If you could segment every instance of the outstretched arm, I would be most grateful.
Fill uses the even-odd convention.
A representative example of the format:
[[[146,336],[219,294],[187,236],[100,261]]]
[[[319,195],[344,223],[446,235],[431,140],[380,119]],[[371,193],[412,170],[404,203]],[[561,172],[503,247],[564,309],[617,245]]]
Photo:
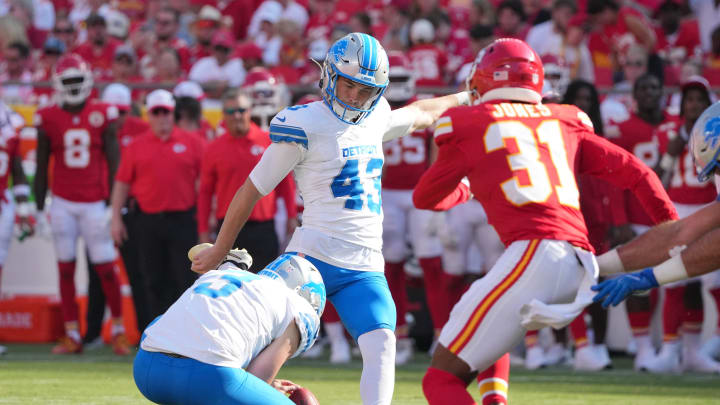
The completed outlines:
[[[392,111],[392,117],[390,126],[384,135],[383,140],[385,142],[431,126],[446,110],[461,105],[465,105],[469,104],[469,92],[461,92],[454,94],[428,99],[418,100],[405,107]]]

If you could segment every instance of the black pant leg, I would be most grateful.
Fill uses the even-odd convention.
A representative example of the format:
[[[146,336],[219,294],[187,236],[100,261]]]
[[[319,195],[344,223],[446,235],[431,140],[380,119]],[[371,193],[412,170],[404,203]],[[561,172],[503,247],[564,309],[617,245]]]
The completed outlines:
[[[128,234],[128,238],[119,249],[121,254],[128,279],[132,292],[133,302],[138,330],[142,332],[152,320],[149,311],[149,302],[148,293],[143,274],[140,270],[139,246],[138,242],[142,229],[138,229],[138,214],[135,201],[131,201],[128,205],[128,211],[122,218]]]
[[[151,214],[139,213],[138,218],[138,250],[140,261],[139,267],[145,282],[148,298],[149,318],[153,319],[161,314],[167,309],[166,305],[169,287],[167,261],[167,242],[164,237],[166,233],[163,218],[158,214]]]
[[[191,286],[197,278],[197,274],[190,269],[191,264],[187,257],[188,250],[196,244],[198,239],[197,230],[197,224],[195,216],[195,209],[186,212],[178,213],[173,213],[168,220],[167,224],[169,233],[168,260],[167,264],[169,272],[168,277],[172,280],[173,290],[171,304],[181,296],[187,288]]]
[[[87,324],[87,330],[83,340],[84,343],[90,343],[101,335],[103,321],[105,313],[106,302],[100,279],[96,271],[94,271],[86,252],[88,267],[88,302],[86,318]]]

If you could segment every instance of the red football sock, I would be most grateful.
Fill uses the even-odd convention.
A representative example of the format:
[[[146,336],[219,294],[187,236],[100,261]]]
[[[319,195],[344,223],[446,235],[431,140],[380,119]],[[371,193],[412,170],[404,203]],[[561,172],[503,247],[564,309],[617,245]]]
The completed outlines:
[[[460,378],[446,371],[429,367],[422,381],[423,392],[427,400],[429,405],[444,405],[448,404],[457,405],[478,405],[467,391],[466,385]]]
[[[447,292],[443,286],[444,274],[442,267],[442,262],[440,257],[433,257],[431,258],[423,258],[419,259],[419,264],[423,271],[424,283],[427,303],[433,324],[434,329],[441,329],[445,324],[449,318],[448,297]]]
[[[2,267],[0,264],[0,283],[2,279]],[[1,287],[1,283],[0,286],[0,292],[2,291]]]
[[[586,313],[586,310],[582,310],[584,311],[569,324],[569,328],[573,336],[575,347],[576,350],[588,345],[587,328],[584,317]]]
[[[665,300],[663,306],[663,322],[664,342],[674,341],[678,339],[678,331],[679,331],[685,309],[683,301],[683,297],[685,293],[685,286],[677,286],[673,287],[667,287],[665,290]]]
[[[538,330],[530,330],[528,331],[527,331],[524,339],[526,348],[529,348],[534,346],[537,345],[538,341]]]
[[[708,292],[713,296],[716,306],[718,314],[719,312],[720,314],[720,288],[714,288],[716,289],[712,289]],[[720,315],[718,318],[718,332],[720,335]]]
[[[385,274],[392,297],[395,302],[397,317],[397,323],[396,328],[401,328],[406,324],[405,317],[407,310],[407,295],[404,268],[404,262],[393,263],[391,262],[385,262]]]
[[[703,309],[686,309],[682,315],[682,325],[683,333],[697,334],[701,333],[704,318],[704,314]]]
[[[108,263],[92,264],[92,266],[100,278],[103,292],[104,293],[113,318],[118,319],[122,317],[122,309],[120,289],[120,285],[119,280],[115,271],[115,266],[114,262],[106,262]]]
[[[61,299],[61,308],[64,322],[77,322],[78,318],[78,309],[76,301],[76,293],[74,280],[75,266],[75,261],[69,262],[58,262],[60,295]]]
[[[507,404],[508,385],[510,368],[510,359],[507,352],[491,366],[489,368],[478,374],[477,379],[483,405],[500,404]]]
[[[323,312],[321,319],[323,322],[332,323],[336,322],[340,322],[341,320],[333,304],[329,302],[328,302]]]

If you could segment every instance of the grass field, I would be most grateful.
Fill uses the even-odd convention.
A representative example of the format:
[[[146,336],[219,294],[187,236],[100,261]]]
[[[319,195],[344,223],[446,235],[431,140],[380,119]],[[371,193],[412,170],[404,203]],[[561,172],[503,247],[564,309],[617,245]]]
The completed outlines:
[[[8,353],[0,358],[0,404],[139,404],[148,403],[136,389],[132,377],[132,359],[115,357],[108,348],[89,351],[79,356],[51,356],[50,345],[8,345]],[[679,376],[659,376],[635,373],[630,368],[630,359],[620,358],[614,360],[616,369],[595,373],[574,373],[570,369],[560,367],[531,372],[520,369],[512,369],[509,402],[514,405],[577,405],[594,404],[671,405],[690,404],[705,405],[720,404],[720,376],[690,374]],[[360,404],[358,387],[361,365],[357,359],[347,366],[332,366],[326,360],[293,360],[282,369],[280,377],[292,380],[311,389],[323,405],[336,404],[341,405]],[[421,378],[430,359],[425,355],[418,355],[412,363],[397,369],[394,404],[425,404],[420,385]]]

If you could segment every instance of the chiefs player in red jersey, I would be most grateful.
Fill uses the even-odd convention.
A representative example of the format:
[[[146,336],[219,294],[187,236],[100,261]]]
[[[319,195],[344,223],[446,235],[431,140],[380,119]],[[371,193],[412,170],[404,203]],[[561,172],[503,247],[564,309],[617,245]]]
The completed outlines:
[[[682,86],[680,108],[680,118],[670,132],[665,130],[668,140],[667,149],[656,168],[681,218],[688,217],[714,201],[717,195],[714,184],[710,181],[702,182],[698,181],[692,155],[687,145],[693,126],[704,110],[712,104],[709,83],[703,77],[692,76]],[[700,350],[700,335],[704,316],[701,284],[698,279],[676,281],[665,286],[665,299],[663,303],[663,325],[664,335],[662,347],[657,356],[648,366],[649,371],[659,373],[669,373],[687,371],[715,373],[720,372],[720,364]],[[720,291],[717,284],[720,279],[720,271],[702,276],[702,283],[709,284],[709,291]],[[682,340],[679,336],[682,325]]]
[[[130,354],[122,323],[120,287],[115,270],[116,252],[110,234],[105,200],[119,160],[119,150],[115,132],[115,120],[118,115],[117,107],[89,100],[93,85],[92,74],[88,66],[78,55],[70,54],[60,59],[53,70],[53,81],[58,103],[38,110],[35,117],[35,125],[38,131],[37,170],[34,187],[38,212],[43,210],[48,186],[49,157],[53,157],[51,192],[53,197],[49,212],[59,270],[61,303],[66,335],[52,351],[57,354],[80,353],[82,349],[81,337],[78,328],[78,312],[74,281],[77,237],[82,236],[87,247],[91,264],[100,277],[103,290],[112,314],[113,347],[116,354]]]
[[[407,309],[407,300],[404,265],[409,255],[409,247],[422,268],[426,290],[426,298],[434,327],[438,332],[449,316],[449,305],[446,293],[443,287],[442,246],[432,227],[433,211],[419,210],[412,205],[412,191],[420,177],[429,166],[432,134],[429,130],[422,129],[407,136],[384,143],[385,167],[383,177],[383,209],[385,213],[383,224],[383,255],[385,259],[385,274],[396,306],[397,316],[396,336],[397,336],[395,364],[405,364],[410,360],[413,350],[413,343],[408,337],[409,326],[405,320]],[[388,52],[390,84],[385,96],[393,108],[401,108],[415,100],[415,81],[409,60],[400,51]]]
[[[656,222],[678,218],[676,212],[656,175],[634,156],[593,133],[590,117],[574,106],[540,104],[544,70],[538,56],[524,41],[505,38],[496,41],[480,52],[467,83],[474,106],[449,109],[438,121],[434,136],[439,148],[438,159],[422,177],[415,190],[413,200],[417,208],[443,210],[468,200],[472,194],[483,204],[489,218],[506,246],[506,250],[486,276],[474,283],[453,309],[449,320],[443,329],[430,366],[423,380],[423,391],[430,404],[475,404],[465,389],[478,370],[487,368],[521,341],[526,331],[521,322],[520,308],[535,299],[549,304],[568,303],[574,300],[582,284],[587,289],[598,271],[580,208],[575,174],[591,174],[605,179],[623,189],[633,189]],[[504,398],[496,397],[494,403],[506,403]]]
[[[609,140],[638,157],[647,166],[654,169],[660,161],[660,157],[667,147],[668,133],[677,134],[678,122],[676,118],[665,113],[661,107],[662,88],[660,80],[652,74],[646,74],[637,78],[633,86],[633,98],[636,107],[628,119],[616,124],[611,118],[606,133]],[[610,205],[612,213],[611,243],[613,246],[628,241],[637,234],[642,234],[654,224],[638,200],[627,191],[620,191],[614,188],[610,192]],[[655,351],[649,333],[651,315],[657,301],[657,289],[648,296],[634,296],[627,300],[626,306],[630,325],[637,348],[634,364],[635,370],[647,370],[652,368],[651,364],[655,357]]]

